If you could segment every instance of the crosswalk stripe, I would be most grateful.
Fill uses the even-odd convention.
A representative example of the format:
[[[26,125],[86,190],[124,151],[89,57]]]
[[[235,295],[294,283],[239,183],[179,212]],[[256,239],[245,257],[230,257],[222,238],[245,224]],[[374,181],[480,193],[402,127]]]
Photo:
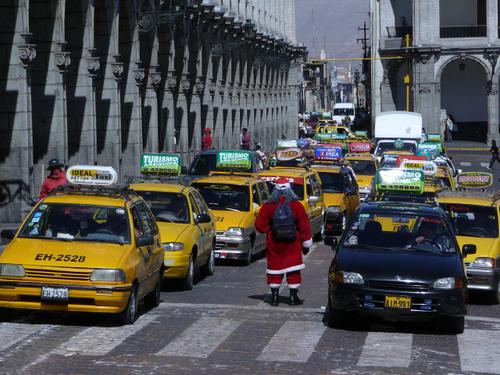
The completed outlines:
[[[47,325],[38,325],[18,323],[0,323],[0,352],[24,340],[28,337],[40,331],[45,328],[50,327]]]
[[[262,351],[257,360],[263,361],[292,362],[307,362],[326,329],[323,323],[311,321],[286,321],[276,334],[272,337],[268,344]]]
[[[358,361],[358,366],[387,367],[398,367],[405,368],[409,367],[411,361],[411,357],[413,338],[413,334],[407,334],[387,332],[369,332],[364,344],[361,355]]]
[[[468,167],[472,166],[472,163],[468,162],[460,162],[460,165],[466,167]]]
[[[460,356],[461,367],[463,371],[468,371],[482,373],[487,373],[500,374],[500,347],[498,344],[500,341],[500,331],[495,330],[466,330],[463,334],[457,336]]]
[[[167,345],[156,354],[163,356],[175,356],[197,358],[206,358],[217,349],[220,344],[230,336],[230,334],[240,326],[241,322],[233,320],[221,318],[202,317],[185,330],[182,334]]]
[[[131,336],[155,320],[156,316],[147,314],[142,316],[132,325],[128,325],[117,327],[92,327],[84,330],[62,344],[51,353],[66,356],[78,355],[99,356],[105,355],[122,343]]]

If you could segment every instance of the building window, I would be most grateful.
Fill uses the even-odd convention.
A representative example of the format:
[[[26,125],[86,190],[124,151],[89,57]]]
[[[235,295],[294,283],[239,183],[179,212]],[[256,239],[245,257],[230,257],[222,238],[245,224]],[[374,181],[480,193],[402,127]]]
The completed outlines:
[[[390,38],[403,38],[407,35],[412,35],[413,16],[412,15],[413,12],[412,7],[412,0],[399,0],[397,1],[392,1],[390,7],[389,12],[391,21],[389,25],[386,27],[388,36]]]
[[[487,37],[486,10],[486,0],[440,0],[440,38],[464,38]]]

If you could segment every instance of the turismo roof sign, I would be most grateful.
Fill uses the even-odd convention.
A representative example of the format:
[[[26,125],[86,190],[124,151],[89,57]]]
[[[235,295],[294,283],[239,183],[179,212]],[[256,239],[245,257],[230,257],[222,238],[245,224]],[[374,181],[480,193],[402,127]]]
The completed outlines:
[[[182,157],[178,154],[154,153],[147,153],[142,155],[141,159],[140,168],[140,172],[143,174],[172,175],[177,176],[181,173],[182,161]]]
[[[220,151],[217,153],[216,166],[216,170],[224,170],[239,171],[237,170],[247,171],[252,168],[252,152],[248,151]]]
[[[66,173],[67,179],[69,183],[75,185],[98,186],[110,186],[116,183],[118,179],[117,173],[112,167],[108,166],[98,166],[80,165],[76,165],[69,168]]]
[[[421,194],[424,190],[424,184],[425,178],[423,170],[411,169],[395,169],[383,168],[378,170],[375,179],[376,192],[387,192],[412,193]]]
[[[487,188],[493,184],[493,176],[491,173],[479,172],[466,172],[458,174],[456,178],[457,182],[457,186],[461,188]]]

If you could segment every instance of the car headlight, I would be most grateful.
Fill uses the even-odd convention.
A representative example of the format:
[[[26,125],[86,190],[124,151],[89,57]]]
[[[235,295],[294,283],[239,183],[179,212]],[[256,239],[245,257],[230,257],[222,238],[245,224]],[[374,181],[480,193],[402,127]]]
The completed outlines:
[[[96,282],[97,281],[102,282],[100,281],[107,282],[125,282],[126,280],[125,274],[123,270],[117,269],[97,269],[92,272],[90,277],[90,281]]]
[[[336,279],[337,282],[347,284],[356,284],[361,285],[359,284],[364,284],[364,279],[361,274],[353,272],[347,272],[339,271],[341,272],[337,272]]]
[[[244,233],[244,228],[236,227],[232,227],[228,229],[225,234],[227,236],[239,237],[243,237]]]
[[[326,209],[327,214],[338,214],[342,211],[341,210],[339,206],[328,206],[327,211]]]
[[[25,271],[23,266],[22,265],[14,264],[0,264],[0,276],[17,277],[24,277],[25,275]]]
[[[482,257],[477,257],[470,265],[470,267],[485,268],[495,268],[496,266],[496,260],[492,258]]]
[[[455,277],[445,277],[447,278],[442,278],[435,281],[433,285],[434,290],[435,289],[448,289],[461,288],[461,281],[458,279],[453,278]]]
[[[162,244],[164,250],[167,251],[180,251],[184,249],[184,244],[179,242],[168,242]]]

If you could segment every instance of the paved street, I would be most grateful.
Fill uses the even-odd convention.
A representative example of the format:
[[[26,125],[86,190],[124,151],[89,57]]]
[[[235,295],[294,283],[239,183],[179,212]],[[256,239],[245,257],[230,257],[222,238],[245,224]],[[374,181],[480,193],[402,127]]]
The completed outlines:
[[[500,373],[500,307],[484,305],[476,301],[470,306],[464,334],[456,336],[440,335],[432,325],[382,324],[378,322],[360,322],[359,330],[349,331],[326,328],[321,322],[326,301],[327,286],[326,279],[331,252],[326,246],[316,246],[307,258],[301,295],[305,300],[304,306],[292,307],[287,305],[287,291],[283,292],[282,305],[273,308],[264,301],[267,288],[264,284],[265,259],[261,259],[247,267],[232,265],[219,265],[214,276],[199,282],[193,291],[178,291],[173,286],[164,290],[160,307],[144,313],[133,326],[115,327],[108,319],[97,316],[23,314],[0,324],[0,360],[3,374],[105,373],[134,374],[164,373],[247,374],[349,374],[390,373],[397,374]]]

